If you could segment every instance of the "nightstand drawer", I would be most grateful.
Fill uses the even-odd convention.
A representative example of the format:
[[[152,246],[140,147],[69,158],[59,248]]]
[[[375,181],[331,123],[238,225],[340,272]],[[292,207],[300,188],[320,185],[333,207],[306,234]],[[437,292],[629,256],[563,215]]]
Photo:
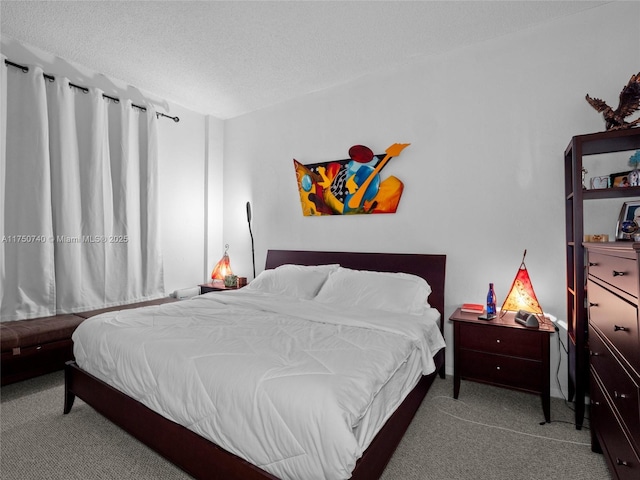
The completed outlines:
[[[540,360],[542,353],[542,346],[539,333],[526,331],[522,329],[505,328],[486,325],[466,324],[460,327],[459,347],[463,349],[475,350],[503,355],[507,355],[536,360]],[[543,339],[548,342],[546,334]]]
[[[615,295],[592,280],[589,279],[587,289],[589,307],[588,311],[590,324],[594,326],[608,341],[630,364],[636,371],[640,373],[640,352],[638,348],[639,341],[638,332],[638,316],[637,307]]]
[[[493,354],[470,350],[461,349],[459,353],[460,365],[460,375],[466,379],[483,381],[498,385],[507,386],[532,392],[540,393],[542,389],[542,362]]]
[[[596,375],[611,399],[621,417],[625,419],[625,424],[630,433],[632,438],[636,440],[636,445],[640,450],[640,394],[638,386],[628,374],[612,352],[605,344],[597,332],[590,328],[589,334],[590,356],[592,374]]]
[[[593,252],[589,252],[588,261],[588,273],[636,297],[638,296],[638,271],[637,262],[635,259],[616,256]]]

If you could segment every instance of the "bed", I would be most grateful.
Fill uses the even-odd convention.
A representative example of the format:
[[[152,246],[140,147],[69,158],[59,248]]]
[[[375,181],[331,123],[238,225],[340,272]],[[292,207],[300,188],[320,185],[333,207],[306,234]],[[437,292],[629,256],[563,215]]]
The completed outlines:
[[[348,289],[340,288],[340,281],[352,281],[354,275],[367,275],[376,281],[388,281],[381,272],[391,272],[395,275],[415,276],[425,280],[428,285],[428,308],[430,315],[434,309],[440,313],[433,319],[440,334],[443,326],[445,269],[446,257],[441,255],[366,253],[268,250],[264,275],[259,275],[250,286],[233,292],[209,293],[187,301],[174,303],[169,307],[156,307],[140,310],[139,315],[129,312],[125,315],[111,313],[95,317],[92,322],[98,328],[108,329],[105,334],[82,332],[75,338],[76,362],[69,362],[65,369],[65,398],[64,413],[68,414],[71,410],[75,397],[80,398],[103,415],[194,477],[200,479],[255,479],[302,478],[320,478],[337,475],[333,478],[371,479],[379,478],[436,376],[444,377],[444,341],[429,348],[422,348],[423,340],[415,340],[412,332],[396,331],[396,327],[404,329],[403,314],[386,324],[369,307],[374,308],[377,299],[369,300],[370,304],[362,305],[360,318],[355,312],[348,312],[348,324],[342,324],[340,312],[331,316],[331,321],[315,318],[327,312],[334,312],[333,301]],[[183,422],[186,426],[180,425],[180,408],[190,409],[184,405],[201,405],[206,402],[191,399],[198,388],[182,382],[181,376],[191,377],[191,373],[167,375],[175,384],[165,381],[162,388],[155,385],[161,383],[158,378],[144,379],[138,386],[130,387],[124,384],[121,377],[139,377],[139,370],[126,370],[130,360],[139,355],[140,348],[118,351],[116,345],[107,343],[106,337],[117,336],[128,339],[129,331],[139,331],[144,335],[149,335],[150,327],[171,332],[169,336],[183,339],[183,343],[176,355],[166,362],[167,371],[180,363],[179,357],[187,357],[184,361],[188,364],[199,362],[207,356],[194,353],[187,345],[195,345],[192,338],[182,337],[181,331],[192,336],[196,328],[201,328],[200,323],[184,325],[169,325],[169,318],[177,318],[183,307],[191,319],[207,316],[211,310],[217,315],[225,308],[234,313],[233,327],[246,324],[236,319],[243,318],[239,313],[247,311],[249,316],[254,315],[253,320],[248,317],[246,327],[252,331],[262,328],[256,321],[267,311],[266,317],[275,316],[277,325],[286,335],[280,335],[276,347],[279,363],[288,350],[288,344],[279,343],[287,339],[291,332],[305,330],[301,329],[302,322],[312,321],[313,327],[306,336],[327,338],[326,331],[341,331],[339,342],[356,344],[366,337],[366,348],[359,347],[364,353],[358,356],[344,349],[346,361],[334,362],[343,364],[348,362],[356,370],[376,365],[374,370],[384,370],[388,358],[389,366],[393,371],[392,381],[383,376],[381,385],[372,387],[372,391],[387,393],[374,395],[373,400],[363,400],[367,406],[366,415],[354,410],[363,426],[348,417],[348,425],[352,427],[353,436],[358,437],[355,443],[363,447],[362,452],[355,448],[353,464],[349,463],[347,475],[336,466],[336,472],[306,473],[307,463],[312,467],[314,460],[306,460],[305,456],[314,456],[292,454],[282,460],[274,461],[267,453],[267,460],[251,462],[242,458],[246,456],[243,451],[236,455],[244,446],[227,440],[231,433],[223,429],[229,416],[239,416],[234,419],[235,425],[247,424],[242,431],[247,443],[252,444],[251,434],[255,430],[272,431],[274,436],[257,445],[266,450],[272,448],[286,450],[291,443],[286,437],[287,431],[273,430],[272,422],[258,415],[259,421],[251,422],[245,421],[234,411],[206,414],[206,422]],[[293,313],[289,313],[288,298],[275,299],[259,289],[259,285],[272,285],[274,276],[265,275],[295,269],[305,271],[305,280],[296,285],[297,291],[306,287],[309,269],[316,275],[320,272],[327,272],[318,290],[307,299],[291,301]],[[313,373],[315,377],[330,378],[340,378],[338,390],[346,390],[346,396],[360,402],[360,389],[356,392],[344,377],[350,377],[350,371],[343,375],[321,375],[305,366],[304,376],[296,371],[279,375],[278,381],[286,377],[286,387],[293,391],[297,389],[292,381],[300,382],[306,387],[298,389],[308,396],[308,404],[320,401],[329,406],[325,409],[331,412],[335,396],[336,404],[343,405],[344,398],[336,396],[335,392],[326,393],[308,382],[308,374]],[[247,382],[256,375],[262,387],[265,373],[274,369],[285,370],[289,367],[281,363],[271,365],[263,372],[256,372],[263,366],[253,363],[245,374],[238,374],[240,367],[234,359],[225,364],[224,368],[216,361],[214,368],[229,370],[233,378],[247,378]],[[238,390],[241,394],[237,401],[239,407],[249,395],[245,393],[259,391],[240,382],[225,380],[224,388],[210,388],[208,395],[224,395],[225,404],[228,404],[227,392]],[[274,411],[272,404],[279,406],[278,415],[283,415],[288,396],[270,391],[266,401],[259,401],[258,394],[254,393],[249,408],[256,408],[265,403]],[[320,462],[333,465],[331,440],[324,438],[333,436],[328,433],[321,439],[296,437],[303,451],[309,451],[304,442],[314,445],[317,441],[320,450],[328,451],[331,459],[326,462],[320,458]],[[372,407],[380,403],[377,398],[396,395],[396,391],[402,390],[401,396],[394,405],[392,412],[384,412],[384,407]],[[403,354],[390,347],[388,356],[384,344],[417,345],[407,356],[410,360],[399,362]],[[412,370],[414,376],[416,370],[414,358],[423,366],[414,381],[408,378],[396,379],[396,371]],[[297,422],[301,430],[313,431],[319,422],[314,417],[308,425]],[[114,325],[123,323],[129,329],[126,334],[118,333],[110,334]],[[391,292],[402,297],[413,292],[414,279],[410,277],[411,285],[401,291]],[[172,389],[181,401],[164,399],[162,391]],[[207,428],[221,426],[220,430],[212,433],[200,431],[200,423],[207,423]],[[262,349],[265,337],[253,340],[252,349]],[[339,462],[344,454],[341,442],[334,444]],[[103,359],[95,352],[111,350],[109,361]],[[150,362],[147,357],[154,348],[145,346],[143,361]],[[167,413],[161,409],[170,402],[177,408]],[[376,347],[380,358],[373,362],[368,359],[374,351]],[[128,390],[140,389],[143,398],[134,399],[135,395]],[[258,314],[249,309],[246,303],[258,305]],[[334,352],[321,358],[322,363],[330,362]],[[366,321],[378,322],[374,327],[359,324]],[[295,424],[283,417],[287,429]],[[348,406],[341,416],[353,415]],[[278,309],[286,307],[288,312],[283,317]],[[402,387],[382,389],[387,385],[402,385]],[[358,298],[366,298],[366,293],[358,292]],[[299,465],[304,473],[295,473]],[[129,340],[133,345],[141,345],[135,340]],[[401,364],[402,368],[393,366],[393,362]],[[200,383],[207,383],[201,377],[197,377]],[[286,462],[297,463],[300,456],[300,464],[290,465]],[[164,338],[160,338],[161,345],[165,345]],[[345,430],[340,424],[336,430]],[[427,350],[430,358],[424,358]],[[322,419],[328,424],[334,421]],[[189,356],[180,352],[189,351]],[[367,392],[367,388],[361,388],[362,392]],[[290,351],[298,352],[293,346]],[[424,292],[419,287],[417,293]],[[314,347],[314,352],[321,349]],[[333,289],[328,287],[331,282]],[[124,364],[117,367],[116,363]],[[380,275],[381,280],[374,275]]]

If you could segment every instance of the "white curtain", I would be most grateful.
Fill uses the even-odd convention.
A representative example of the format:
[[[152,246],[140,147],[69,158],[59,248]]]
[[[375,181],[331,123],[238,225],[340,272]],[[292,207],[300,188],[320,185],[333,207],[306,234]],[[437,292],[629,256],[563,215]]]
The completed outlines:
[[[161,297],[164,292],[158,221],[157,162],[157,118],[152,108],[143,111],[125,100],[116,103],[104,98],[100,90],[91,88],[87,94],[70,86],[67,78],[57,77],[51,82],[44,78],[42,68],[30,66],[27,73],[13,67],[2,65],[3,124],[2,129],[3,146],[0,184],[2,188],[2,252],[0,256],[1,317],[3,321],[82,311]]]
[[[5,187],[6,165],[6,125],[7,103],[7,68],[3,68],[0,64],[0,243],[4,237],[4,205]],[[0,244],[0,309],[1,307],[5,281],[5,259],[4,242]],[[0,60],[4,66],[6,58],[4,55],[0,55]],[[0,319],[2,318],[1,309],[0,311]]]

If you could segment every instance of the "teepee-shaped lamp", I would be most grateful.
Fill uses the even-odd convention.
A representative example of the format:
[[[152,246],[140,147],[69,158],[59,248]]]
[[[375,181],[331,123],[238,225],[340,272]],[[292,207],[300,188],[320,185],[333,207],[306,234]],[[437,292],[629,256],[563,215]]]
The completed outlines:
[[[233,275],[230,264],[230,259],[227,252],[228,252],[229,245],[227,243],[225,246],[225,251],[223,256],[220,260],[215,266],[212,272],[211,277],[213,281],[223,281],[227,275]]]
[[[501,308],[500,316],[502,316],[508,311],[512,311],[519,312],[523,311],[532,314],[543,316],[543,311],[536,297],[524,260],[526,253],[525,249],[523,256],[522,262],[517,273],[510,290]]]

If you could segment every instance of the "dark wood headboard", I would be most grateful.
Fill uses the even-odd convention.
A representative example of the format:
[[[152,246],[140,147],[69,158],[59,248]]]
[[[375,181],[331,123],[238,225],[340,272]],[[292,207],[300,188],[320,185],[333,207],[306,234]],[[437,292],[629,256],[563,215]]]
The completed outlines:
[[[369,253],[363,252],[337,252],[282,250],[268,250],[265,268],[271,269],[284,264],[313,265],[320,265],[337,263],[346,268],[390,272],[401,272],[413,274],[423,278],[430,284],[432,291],[428,300],[430,305],[438,310],[441,314],[441,330],[443,325],[444,311],[444,295],[445,283],[446,255],[438,254]]]

